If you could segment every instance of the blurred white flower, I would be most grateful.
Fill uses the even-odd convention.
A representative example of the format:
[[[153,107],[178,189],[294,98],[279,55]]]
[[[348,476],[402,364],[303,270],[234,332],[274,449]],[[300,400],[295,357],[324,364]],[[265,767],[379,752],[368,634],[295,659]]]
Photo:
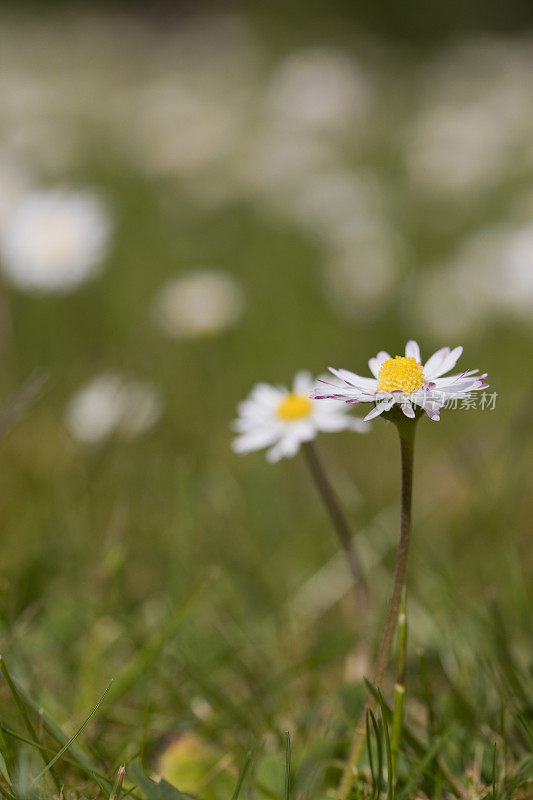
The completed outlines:
[[[398,280],[398,262],[401,254],[399,244],[387,229],[377,226],[355,227],[350,235],[346,235],[326,258],[324,266],[324,291],[334,308],[344,316],[350,318],[373,315],[389,297]]]
[[[467,335],[480,326],[489,315],[491,306],[483,292],[478,290],[472,282],[472,275],[467,271],[457,271],[447,265],[442,265],[421,275],[418,284],[416,310],[421,326],[435,337]]]
[[[141,156],[140,162],[145,170],[158,174],[189,175],[207,168],[222,158],[227,158],[235,144],[241,122],[239,106],[231,96],[222,99],[192,91],[188,83],[175,80],[164,79],[144,88],[135,98],[134,111],[137,122],[134,132]]]
[[[489,276],[496,274],[500,260],[505,233],[503,228],[498,227],[478,232],[464,241],[453,255],[422,275],[417,283],[417,310],[420,321],[435,337],[467,334],[480,325],[489,315],[493,307],[493,301],[488,290]]]
[[[418,283],[418,313],[422,323],[435,335],[464,334],[481,325],[484,320],[500,315],[513,315],[531,323],[533,308],[533,224],[518,227],[498,226],[480,230],[464,241],[452,257],[421,277]],[[448,311],[453,307],[453,315]]]
[[[0,237],[0,265],[5,275],[16,286],[25,291],[66,293],[75,289],[98,271],[107,254],[111,224],[106,206],[95,194],[85,191],[52,190],[31,192],[23,198],[7,221]]]
[[[488,288],[494,301],[507,311],[522,315],[527,321],[531,322],[533,310],[533,225],[527,225],[510,232],[504,244],[501,260],[499,267],[489,284]]]
[[[133,439],[145,433],[157,423],[162,413],[163,407],[162,399],[155,387],[146,381],[130,380],[124,382],[124,389],[123,412],[118,423],[117,430],[125,439]]]
[[[95,444],[103,441],[116,432],[126,439],[132,439],[141,435],[155,425],[161,415],[163,404],[159,393],[150,383],[127,378],[116,373],[109,372],[97,376],[73,395],[67,405],[64,418],[66,426],[73,437],[84,443]]]
[[[68,404],[65,413],[65,423],[72,435],[79,440],[88,443],[94,443],[104,440],[116,429],[124,408],[123,397],[123,383],[114,373],[100,375],[75,393]]]
[[[373,176],[364,173],[355,174],[346,169],[337,168],[308,175],[300,184],[288,209],[292,217],[310,233],[329,243],[336,244],[339,237],[343,237],[355,227],[373,227],[382,216],[380,188]]]
[[[283,458],[293,457],[298,451],[302,443],[310,441],[320,432],[334,432],[348,430],[365,433],[370,427],[359,418],[350,415],[348,405],[334,401],[328,402],[318,402],[311,398],[314,382],[312,375],[306,371],[300,371],[295,375],[291,389],[281,386],[274,386],[264,383],[257,384],[252,390],[247,398],[238,405],[238,417],[232,425],[237,435],[232,443],[233,451],[242,454],[269,447],[266,457],[269,462],[274,463]]]
[[[331,168],[338,160],[334,151],[330,145],[314,136],[301,134],[295,135],[286,131],[281,131],[277,128],[265,127],[256,135],[250,138],[239,157],[235,166],[244,188],[253,196],[258,195],[266,199],[271,198],[279,204],[280,195],[289,194],[305,180],[311,176]]]
[[[523,174],[524,159],[517,154],[530,145],[533,119],[529,87],[533,74],[533,60],[528,42],[483,37],[459,41],[446,48],[431,61],[424,63],[422,85],[418,93],[422,101],[419,113],[411,125],[406,136],[407,164],[415,184],[430,197],[436,195],[451,200],[491,188],[496,182],[510,174]]]
[[[153,306],[153,319],[157,326],[167,335],[180,339],[186,339],[210,336],[220,332],[235,324],[244,310],[244,294],[241,284],[230,274],[221,270],[211,269],[198,269],[182,275],[172,280],[162,287],[155,299]]]
[[[279,66],[273,77],[267,93],[266,104],[267,115],[287,125],[318,130],[335,131],[345,128],[356,120],[359,124],[369,111],[370,89],[368,79],[357,65],[346,55],[335,50],[311,49],[292,54]]]
[[[480,103],[469,102],[465,107],[452,108],[446,106],[431,108],[424,112],[410,131],[408,140],[407,163],[412,178],[418,188],[428,193],[437,193],[451,198],[487,187],[500,177],[506,165],[507,128],[493,107]]]

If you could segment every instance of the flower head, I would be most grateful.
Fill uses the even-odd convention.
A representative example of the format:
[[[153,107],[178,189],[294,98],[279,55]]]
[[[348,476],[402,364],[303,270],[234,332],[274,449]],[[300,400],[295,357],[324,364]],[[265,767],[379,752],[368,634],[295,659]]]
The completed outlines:
[[[343,369],[329,369],[339,381],[320,381],[311,396],[316,400],[342,400],[346,403],[357,403],[372,402],[376,406],[364,417],[365,421],[389,411],[396,403],[406,417],[412,418],[416,417],[414,405],[424,410],[430,419],[439,421],[441,408],[451,400],[466,398],[473,391],[487,388],[486,373],[480,375],[476,369],[442,378],[454,367],[462,353],[463,347],[443,347],[435,353],[423,364],[418,343],[412,340],[406,343],[405,356],[391,357],[386,351],[380,351],[375,358],[369,359],[369,367],[375,378],[363,377]]]
[[[347,409],[335,402],[320,403],[310,397],[314,382],[309,372],[301,371],[296,374],[291,390],[281,386],[274,386],[264,383],[257,384],[248,397],[238,405],[239,416],[233,426],[238,435],[233,442],[234,452],[245,453],[268,447],[267,460],[274,463],[284,457],[293,457],[299,449],[301,443],[313,440],[319,431],[332,432],[344,430],[352,430],[362,433],[368,431],[368,425],[360,419],[346,413]]]

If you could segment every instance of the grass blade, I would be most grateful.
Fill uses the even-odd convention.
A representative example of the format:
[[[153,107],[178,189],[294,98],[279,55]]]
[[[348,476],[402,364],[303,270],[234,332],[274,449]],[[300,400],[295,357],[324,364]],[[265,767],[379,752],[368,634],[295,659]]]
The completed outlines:
[[[366,743],[368,758],[372,781],[372,797],[375,797],[377,792],[376,791],[377,781],[374,764],[371,741],[370,730],[370,709],[366,715],[365,723],[366,729]]]
[[[14,701],[20,713],[30,737],[34,740],[36,744],[40,744],[39,738],[27,712],[26,706],[22,699],[12,678],[2,656],[0,654],[0,669],[5,679]],[[49,771],[58,791],[60,790],[60,783],[58,778],[54,771]],[[46,756],[41,752],[45,765],[47,765]]]
[[[382,717],[387,759],[387,800],[393,800],[393,794],[394,780],[392,756],[391,744],[390,740],[388,722],[388,716],[384,701],[380,690],[377,689],[378,696]]]
[[[7,752],[7,744],[4,737],[3,732],[0,727],[0,772],[4,778],[9,787],[13,790],[13,785],[10,776],[6,761],[3,752]]]
[[[381,735],[379,726],[375,717],[371,709],[369,709],[369,713],[373,728],[376,740],[377,756],[378,763],[377,766],[377,779],[375,782],[375,794],[377,798],[381,794],[382,786],[383,762],[383,752]]]
[[[496,800],[496,792],[497,770],[497,766],[496,762],[497,754],[497,747],[495,742],[493,746],[492,761],[492,786],[493,800]]]
[[[436,758],[435,765],[441,775],[453,788],[459,797],[466,797],[466,789],[455,776],[453,776],[445,764],[440,758]],[[424,759],[426,755],[429,751],[425,745],[408,729],[405,724],[402,727],[402,734],[406,742],[420,759]],[[368,689],[377,702],[379,702],[376,690],[370,682],[365,679]],[[391,711],[383,699],[383,704],[390,719]]]
[[[284,793],[285,800],[289,800],[290,787],[291,771],[291,754],[290,735],[289,731],[286,731],[285,738],[285,756],[286,760],[285,779],[285,795]]]
[[[111,687],[112,681],[110,683],[89,714],[82,723],[71,738],[67,741],[59,751],[44,768],[33,781],[32,785],[36,784],[51,768],[69,748],[82,732],[101,706]]]
[[[7,727],[0,722],[0,731],[10,737],[27,745],[35,748],[39,750],[45,755],[54,756],[56,751],[42,744],[40,744]],[[91,778],[95,779],[101,787],[106,785],[107,777],[94,768],[90,769],[86,768],[73,758],[70,758],[63,755],[63,761],[71,766],[80,768],[87,772]],[[112,791],[110,782],[108,792]],[[131,789],[127,795],[132,794]],[[72,744],[69,750],[72,750]]]
[[[426,772],[431,763],[436,756],[442,745],[442,741],[437,738],[427,752],[424,757],[410,774],[409,779],[406,783],[400,795],[398,795],[398,800],[402,800],[409,797],[420,775]]]
[[[231,800],[238,800],[239,795],[245,778],[246,774],[251,762],[251,752],[248,752],[246,756],[245,760],[240,772]]]

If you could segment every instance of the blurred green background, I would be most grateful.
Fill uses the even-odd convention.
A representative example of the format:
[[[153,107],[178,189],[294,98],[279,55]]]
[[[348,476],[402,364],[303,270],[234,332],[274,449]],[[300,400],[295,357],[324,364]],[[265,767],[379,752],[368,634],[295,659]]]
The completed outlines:
[[[440,346],[464,345],[460,367],[488,371],[496,409],[443,411],[441,423],[421,422],[418,439],[413,550],[409,573],[412,669],[416,673],[416,648],[427,651],[436,694],[452,683],[490,703],[492,688],[482,663],[492,650],[495,606],[506,624],[506,640],[521,665],[527,665],[531,626],[531,343],[533,332],[533,59],[530,4],[476,5],[420,4],[303,5],[144,7],[35,3],[3,7],[0,31],[0,263],[1,395],[5,408],[36,370],[47,378],[44,390],[3,437],[0,455],[2,542],[0,619],[3,657],[41,704],[61,722],[81,721],[113,676],[120,689],[91,729],[92,743],[108,770],[143,749],[150,765],[173,736],[191,730],[234,754],[289,727],[299,744],[335,740],[359,699],[362,667],[352,651],[360,642],[333,534],[300,457],[269,466],[260,452],[239,458],[230,449],[235,406],[257,381],[288,384],[298,368],[320,373],[331,364],[367,374],[366,362],[380,349],[402,354],[406,339],[417,338],[426,358]],[[397,532],[399,473],[395,432],[378,420],[369,435],[325,435],[316,442],[356,531],[369,572],[377,638],[388,595]],[[112,391],[80,400],[79,392],[101,375],[113,375],[130,400],[119,422]],[[80,269],[76,285],[68,285],[70,268]],[[72,210],[81,195],[91,207]],[[172,618],[187,601],[182,620]]]

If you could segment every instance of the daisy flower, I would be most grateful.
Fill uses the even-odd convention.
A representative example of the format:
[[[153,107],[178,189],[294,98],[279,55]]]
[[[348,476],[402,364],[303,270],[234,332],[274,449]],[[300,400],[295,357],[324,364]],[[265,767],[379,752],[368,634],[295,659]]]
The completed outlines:
[[[487,388],[486,373],[480,375],[476,369],[444,377],[455,366],[463,351],[461,345],[452,349],[445,347],[438,350],[423,365],[419,345],[411,339],[406,345],[404,356],[391,357],[386,351],[380,351],[377,356],[369,360],[369,366],[374,378],[363,377],[344,369],[329,369],[339,381],[319,381],[320,385],[313,390],[312,397],[316,400],[341,400],[347,403],[359,403],[372,402],[376,406],[364,417],[365,422],[391,409],[396,403],[407,418],[414,418],[416,414],[414,406],[424,409],[429,418],[436,421],[440,419],[440,409],[451,400],[467,398],[471,392]]]
[[[310,397],[314,383],[311,373],[300,371],[295,376],[291,390],[281,386],[274,386],[264,383],[257,384],[246,399],[238,405],[239,416],[232,426],[238,435],[233,442],[233,450],[238,453],[245,453],[269,447],[266,459],[273,464],[284,457],[293,457],[298,451],[302,443],[311,441],[319,431],[331,432],[350,430],[362,433],[368,430],[367,424],[360,419],[346,413],[346,408],[333,401],[320,403]]]

